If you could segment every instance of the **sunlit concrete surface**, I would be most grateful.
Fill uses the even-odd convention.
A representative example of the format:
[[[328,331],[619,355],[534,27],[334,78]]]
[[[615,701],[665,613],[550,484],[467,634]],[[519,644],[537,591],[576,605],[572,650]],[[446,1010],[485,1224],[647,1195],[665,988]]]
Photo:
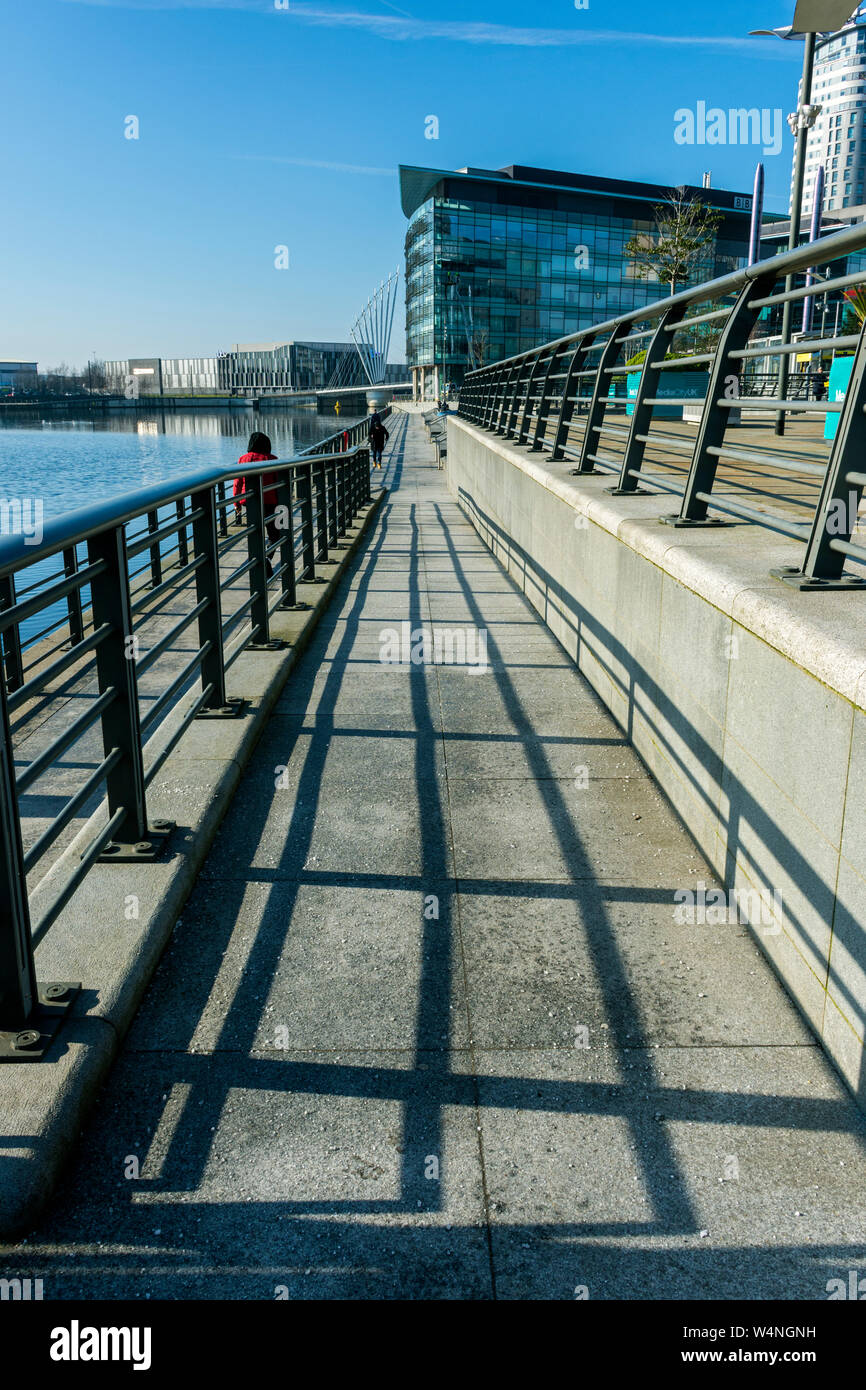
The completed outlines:
[[[416,415],[394,419],[384,508],[278,703],[57,1198],[24,1244],[0,1249],[3,1273],[44,1279],[44,1297],[315,1298],[826,1298],[826,1282],[866,1263],[866,1122],[742,926],[678,925],[673,894],[715,881],[694,843],[616,724],[450,497]],[[486,669],[380,660],[387,629],[486,633]]]

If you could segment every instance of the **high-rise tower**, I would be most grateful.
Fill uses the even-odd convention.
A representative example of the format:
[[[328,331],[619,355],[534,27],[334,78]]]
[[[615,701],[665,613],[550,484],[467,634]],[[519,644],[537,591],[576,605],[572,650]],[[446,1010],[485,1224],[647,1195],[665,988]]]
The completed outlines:
[[[864,177],[866,170],[866,7],[860,7],[846,26],[835,34],[816,40],[811,101],[823,108],[814,126],[809,130],[801,216],[811,217],[817,171],[822,164],[825,171],[824,211],[838,215],[851,208],[860,207],[866,200]]]

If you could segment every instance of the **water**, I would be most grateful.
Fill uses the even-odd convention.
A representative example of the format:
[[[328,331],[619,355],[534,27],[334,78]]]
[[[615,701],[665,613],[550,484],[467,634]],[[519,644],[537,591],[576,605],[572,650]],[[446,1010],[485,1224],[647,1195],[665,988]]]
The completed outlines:
[[[230,467],[247,449],[249,434],[256,429],[270,435],[274,453],[281,458],[292,457],[339,430],[356,422],[359,416],[320,415],[311,410],[204,409],[192,411],[150,411],[146,414],[126,412],[97,417],[41,419],[35,410],[23,418],[0,415],[0,497],[40,500],[45,520],[124,492],[179,476],[198,467]]]
[[[319,415],[314,410],[252,409],[126,412],[101,416],[41,418],[37,407],[24,418],[0,413],[0,499],[20,499],[25,508],[24,535],[34,535],[34,521],[41,515],[43,522],[102,500],[183,475],[199,467],[230,468],[247,449],[248,436],[256,429],[270,435],[273,452],[280,458],[290,458],[362,418],[355,415]],[[63,600],[20,624],[22,643],[31,644],[65,621],[66,605]],[[18,587],[56,579],[62,572],[62,562],[58,556],[35,563],[20,579]],[[130,563],[134,574],[149,564],[146,553]],[[82,600],[89,605],[89,588],[83,588]],[[169,512],[159,512],[160,522],[169,520]],[[86,560],[84,548],[79,547],[79,561]]]

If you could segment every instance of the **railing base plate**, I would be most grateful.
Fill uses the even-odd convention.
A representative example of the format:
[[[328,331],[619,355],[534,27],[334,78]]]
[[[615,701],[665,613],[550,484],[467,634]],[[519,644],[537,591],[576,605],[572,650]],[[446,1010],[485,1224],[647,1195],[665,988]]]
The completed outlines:
[[[284,602],[277,605],[279,611],[306,611],[310,609],[311,605],[303,602]]]
[[[793,567],[774,568],[770,572],[771,576],[797,590],[809,590],[818,589],[827,590],[862,589],[866,584],[866,580],[853,576],[841,576],[835,579],[826,579],[812,578]]]
[[[218,719],[235,718],[243,714],[248,702],[241,698],[232,698],[227,700],[224,705],[202,710],[196,715],[194,719]]]
[[[595,468],[583,469],[576,468],[569,470],[570,475],[578,477],[586,476],[599,475],[605,470]]]
[[[659,523],[679,528],[702,528],[711,527],[715,528],[733,525],[733,522],[725,519],[708,517],[700,520],[684,519],[678,514],[670,514],[659,518]]]
[[[648,489],[636,487],[632,488],[610,487],[603,490],[605,493],[614,496],[655,496],[657,494]]]
[[[37,990],[38,1002],[27,1022],[23,1027],[11,1030],[0,1030],[0,1062],[30,1062],[42,1060],[66,1016],[68,1009],[82,988],[80,983],[38,983]]]
[[[149,828],[147,837],[141,841],[133,843],[110,841],[95,862],[100,863],[115,863],[148,862],[158,860],[163,854],[176,823],[171,821],[154,821]]]
[[[288,646],[288,643],[282,639],[275,639],[262,643],[248,643],[245,649],[246,651],[261,652],[271,652],[283,650]]]

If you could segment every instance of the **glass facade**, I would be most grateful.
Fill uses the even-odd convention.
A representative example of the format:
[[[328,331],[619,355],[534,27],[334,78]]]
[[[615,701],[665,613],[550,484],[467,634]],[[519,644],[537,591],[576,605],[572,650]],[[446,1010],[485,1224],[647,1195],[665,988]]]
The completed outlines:
[[[668,289],[655,278],[639,279],[635,265],[624,257],[624,245],[634,233],[654,232],[653,206],[667,199],[670,189],[592,179],[597,188],[571,192],[552,182],[575,176],[550,174],[551,186],[539,184],[544,171],[532,171],[531,182],[502,171],[484,180],[441,172],[434,188],[409,214],[406,244],[407,355],[409,367],[438,367],[440,381],[459,384],[467,370],[514,354],[636,308],[664,296]],[[725,220],[707,254],[692,270],[691,284],[723,274],[746,263],[751,198],[696,188],[693,192],[718,207],[722,196]],[[404,211],[415,192],[404,180]],[[734,211],[734,197],[747,206]]]

